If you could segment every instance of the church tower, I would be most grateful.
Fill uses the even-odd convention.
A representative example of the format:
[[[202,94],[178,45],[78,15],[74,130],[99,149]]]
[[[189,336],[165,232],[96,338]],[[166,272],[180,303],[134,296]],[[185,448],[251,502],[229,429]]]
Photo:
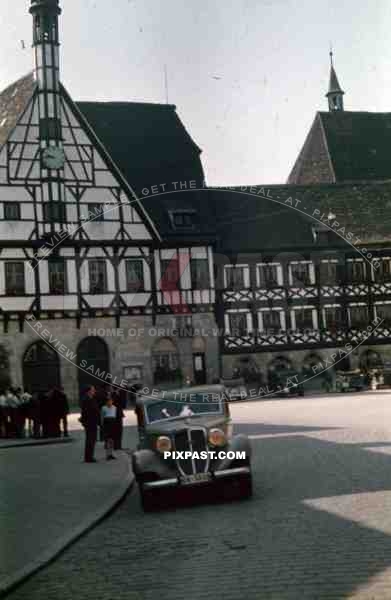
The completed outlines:
[[[343,98],[344,92],[341,88],[334,68],[333,61],[333,54],[330,50],[330,75],[328,92],[326,96],[328,100],[329,110],[330,112],[337,111],[343,111],[344,109]]]

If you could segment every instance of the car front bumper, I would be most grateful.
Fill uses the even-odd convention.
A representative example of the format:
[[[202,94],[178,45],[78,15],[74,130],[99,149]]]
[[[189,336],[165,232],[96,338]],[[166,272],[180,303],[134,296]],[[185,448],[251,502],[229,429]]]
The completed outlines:
[[[230,469],[225,469],[211,473],[211,478],[208,480],[201,480],[183,484],[179,477],[164,479],[143,483],[143,488],[147,490],[167,488],[185,488],[198,487],[204,485],[209,486],[213,485],[220,480],[223,480],[227,478],[239,478],[250,475],[251,471],[249,466],[243,466]]]

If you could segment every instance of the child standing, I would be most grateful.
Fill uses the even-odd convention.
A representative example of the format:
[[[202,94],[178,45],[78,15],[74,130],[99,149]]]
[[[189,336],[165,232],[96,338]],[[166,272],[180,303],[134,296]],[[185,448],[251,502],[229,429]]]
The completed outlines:
[[[117,414],[117,407],[113,403],[113,399],[110,394],[107,398],[106,403],[102,406],[101,411],[101,420],[103,431],[103,438],[105,443],[106,455],[106,460],[112,460],[116,458],[113,454],[114,439],[116,434]]]

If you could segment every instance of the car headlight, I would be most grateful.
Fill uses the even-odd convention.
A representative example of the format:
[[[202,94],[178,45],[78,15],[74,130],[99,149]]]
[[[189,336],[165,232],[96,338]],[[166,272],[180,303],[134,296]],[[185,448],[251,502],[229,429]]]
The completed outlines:
[[[156,448],[160,453],[168,452],[170,451],[172,447],[172,443],[170,438],[166,436],[161,436],[157,438],[156,443]]]
[[[222,447],[220,446],[225,446],[227,442],[227,439],[225,433],[220,429],[215,428],[210,430],[208,435],[208,439],[209,443],[213,446]]]

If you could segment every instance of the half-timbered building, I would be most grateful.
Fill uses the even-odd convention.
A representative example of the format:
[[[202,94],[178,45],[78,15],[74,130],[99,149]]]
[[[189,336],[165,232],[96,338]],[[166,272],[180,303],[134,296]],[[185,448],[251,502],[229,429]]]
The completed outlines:
[[[182,194],[172,194],[160,202],[159,198],[139,200],[140,191],[168,181],[203,181],[200,152],[182,125],[173,106],[133,103],[74,102],[61,83],[58,20],[61,13],[58,0],[32,0],[34,72],[8,87],[0,96],[0,298],[1,344],[8,358],[4,365],[13,383],[22,384],[31,391],[61,382],[72,398],[78,395],[78,387],[96,380],[119,385],[124,381],[149,384],[195,379],[201,383],[217,376],[217,341],[197,334],[214,325],[214,285],[210,239],[200,231],[201,216]],[[162,234],[167,213],[170,237]]]
[[[218,325],[225,331],[220,340],[223,372],[228,375],[236,369],[266,383],[277,368],[293,368],[297,373],[324,374],[310,380],[309,387],[322,387],[322,378],[333,377],[337,369],[391,367],[391,207],[390,114],[344,111],[343,93],[332,62],[327,97],[330,111],[318,113],[285,186],[251,186],[212,192],[217,216],[218,261],[216,283]]]

